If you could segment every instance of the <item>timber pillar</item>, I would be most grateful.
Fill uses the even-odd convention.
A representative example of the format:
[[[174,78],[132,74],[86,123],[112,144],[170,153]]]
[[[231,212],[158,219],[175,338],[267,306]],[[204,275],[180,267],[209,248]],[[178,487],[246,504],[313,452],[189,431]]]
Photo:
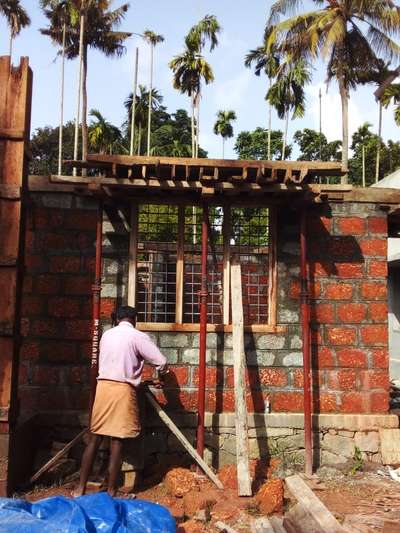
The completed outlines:
[[[23,197],[27,186],[28,162],[32,84],[32,74],[27,57],[21,58],[19,67],[11,67],[9,56],[2,56],[0,60],[0,240],[0,496],[6,496],[12,489],[13,456],[13,434],[18,413],[17,396],[19,340],[20,336],[20,308],[23,268],[24,228]]]

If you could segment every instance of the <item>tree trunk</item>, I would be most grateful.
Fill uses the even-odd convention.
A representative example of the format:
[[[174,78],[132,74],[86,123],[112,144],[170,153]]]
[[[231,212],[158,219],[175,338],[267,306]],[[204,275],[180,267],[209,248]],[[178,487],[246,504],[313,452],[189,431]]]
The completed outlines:
[[[199,141],[200,125],[199,127],[200,121],[200,92],[197,96],[196,101],[197,114],[196,119],[196,158],[198,158],[199,145]]]
[[[86,44],[84,45],[83,56],[82,83],[82,160],[87,162],[88,146],[88,137],[87,114],[87,55],[88,49]],[[86,170],[84,167],[82,170],[82,176],[86,176]]]
[[[133,156],[134,144],[135,123],[136,105],[137,80],[138,74],[138,60],[139,50],[136,46],[135,59],[134,73],[133,90],[132,94],[133,96],[132,100],[131,115],[131,125],[130,148],[130,155]]]
[[[11,67],[12,63],[12,59],[13,41],[13,35],[12,31],[10,31],[9,48],[10,64],[10,69]]]
[[[148,117],[147,140],[147,156],[150,156],[151,130],[151,124],[152,102],[153,79],[153,73],[154,51],[154,47],[151,43],[151,48],[150,71],[150,81],[149,100]]]
[[[285,160],[285,156],[287,137],[288,128],[289,110],[287,110],[286,109],[284,121],[285,119],[284,133],[282,147],[282,154],[281,159],[284,160]]]
[[[226,138],[222,137],[222,159],[225,159],[225,139]]]
[[[365,187],[366,185],[365,167],[365,147],[363,144],[362,149],[362,186]]]
[[[79,133],[80,109],[81,104],[82,82],[83,58],[83,42],[85,27],[85,18],[83,14],[81,14],[80,21],[80,29],[79,52],[79,62],[78,85],[77,101],[76,110],[75,128],[74,141],[74,160],[78,159]],[[73,174],[76,175],[77,170],[75,167],[73,170]]]
[[[348,183],[348,156],[349,144],[348,121],[348,102],[349,98],[347,89],[344,83],[343,75],[339,75],[338,80],[339,90],[341,98],[342,112],[342,168],[346,173],[341,179],[341,183],[346,184]]]
[[[140,123],[139,125],[138,140],[137,155],[141,156],[141,147],[142,129],[142,124]]]
[[[192,144],[192,158],[196,157],[195,156],[195,128],[194,121],[195,109],[194,96],[192,93],[191,98],[191,124]]]
[[[378,143],[377,150],[376,165],[375,178],[375,182],[379,182],[380,162],[381,141],[382,133],[382,104],[383,103],[379,102],[379,108],[378,129]]]
[[[65,49],[66,27],[65,21],[63,25],[62,44],[61,67],[60,97],[60,114],[59,137],[59,147],[58,170],[58,175],[62,174],[63,145],[63,121],[64,99],[64,82],[65,60]]]
[[[268,123],[267,144],[267,159],[271,161],[271,137],[272,117],[272,107],[268,100]],[[272,84],[272,80],[270,78],[269,80],[269,88],[270,90]]]

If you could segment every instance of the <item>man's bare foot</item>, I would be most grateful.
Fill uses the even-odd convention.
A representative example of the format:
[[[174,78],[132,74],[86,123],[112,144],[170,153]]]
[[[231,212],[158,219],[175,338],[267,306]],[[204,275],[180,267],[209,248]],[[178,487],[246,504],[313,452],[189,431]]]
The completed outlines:
[[[85,494],[85,488],[79,487],[76,488],[76,489],[72,491],[72,497],[75,498],[82,496]]]

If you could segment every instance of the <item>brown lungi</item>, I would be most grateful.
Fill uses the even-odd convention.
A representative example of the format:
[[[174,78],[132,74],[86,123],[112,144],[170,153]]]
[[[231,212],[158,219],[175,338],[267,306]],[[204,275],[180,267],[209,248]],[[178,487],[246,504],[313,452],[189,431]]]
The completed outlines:
[[[105,380],[99,380],[97,384],[95,399],[92,412],[90,431],[95,434],[120,438],[130,438],[137,437],[140,432],[140,426],[139,409],[137,399],[137,392],[134,386],[127,383]]]

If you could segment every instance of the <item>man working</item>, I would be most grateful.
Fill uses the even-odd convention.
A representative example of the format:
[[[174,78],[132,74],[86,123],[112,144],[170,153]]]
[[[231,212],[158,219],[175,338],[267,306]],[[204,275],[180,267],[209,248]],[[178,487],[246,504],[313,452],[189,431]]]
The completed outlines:
[[[108,493],[112,496],[116,496],[118,477],[121,465],[122,444],[124,439],[137,437],[141,430],[136,388],[139,386],[145,360],[156,366],[160,379],[167,373],[167,362],[165,357],[147,335],[135,329],[136,321],[136,309],[125,305],[117,310],[116,317],[118,325],[104,333],[100,342],[99,369],[95,399],[91,416],[89,441],[83,454],[79,484],[74,492],[74,496],[80,496],[85,493],[87,481],[93,465],[94,460],[103,436],[111,436],[111,441],[108,484]]]

